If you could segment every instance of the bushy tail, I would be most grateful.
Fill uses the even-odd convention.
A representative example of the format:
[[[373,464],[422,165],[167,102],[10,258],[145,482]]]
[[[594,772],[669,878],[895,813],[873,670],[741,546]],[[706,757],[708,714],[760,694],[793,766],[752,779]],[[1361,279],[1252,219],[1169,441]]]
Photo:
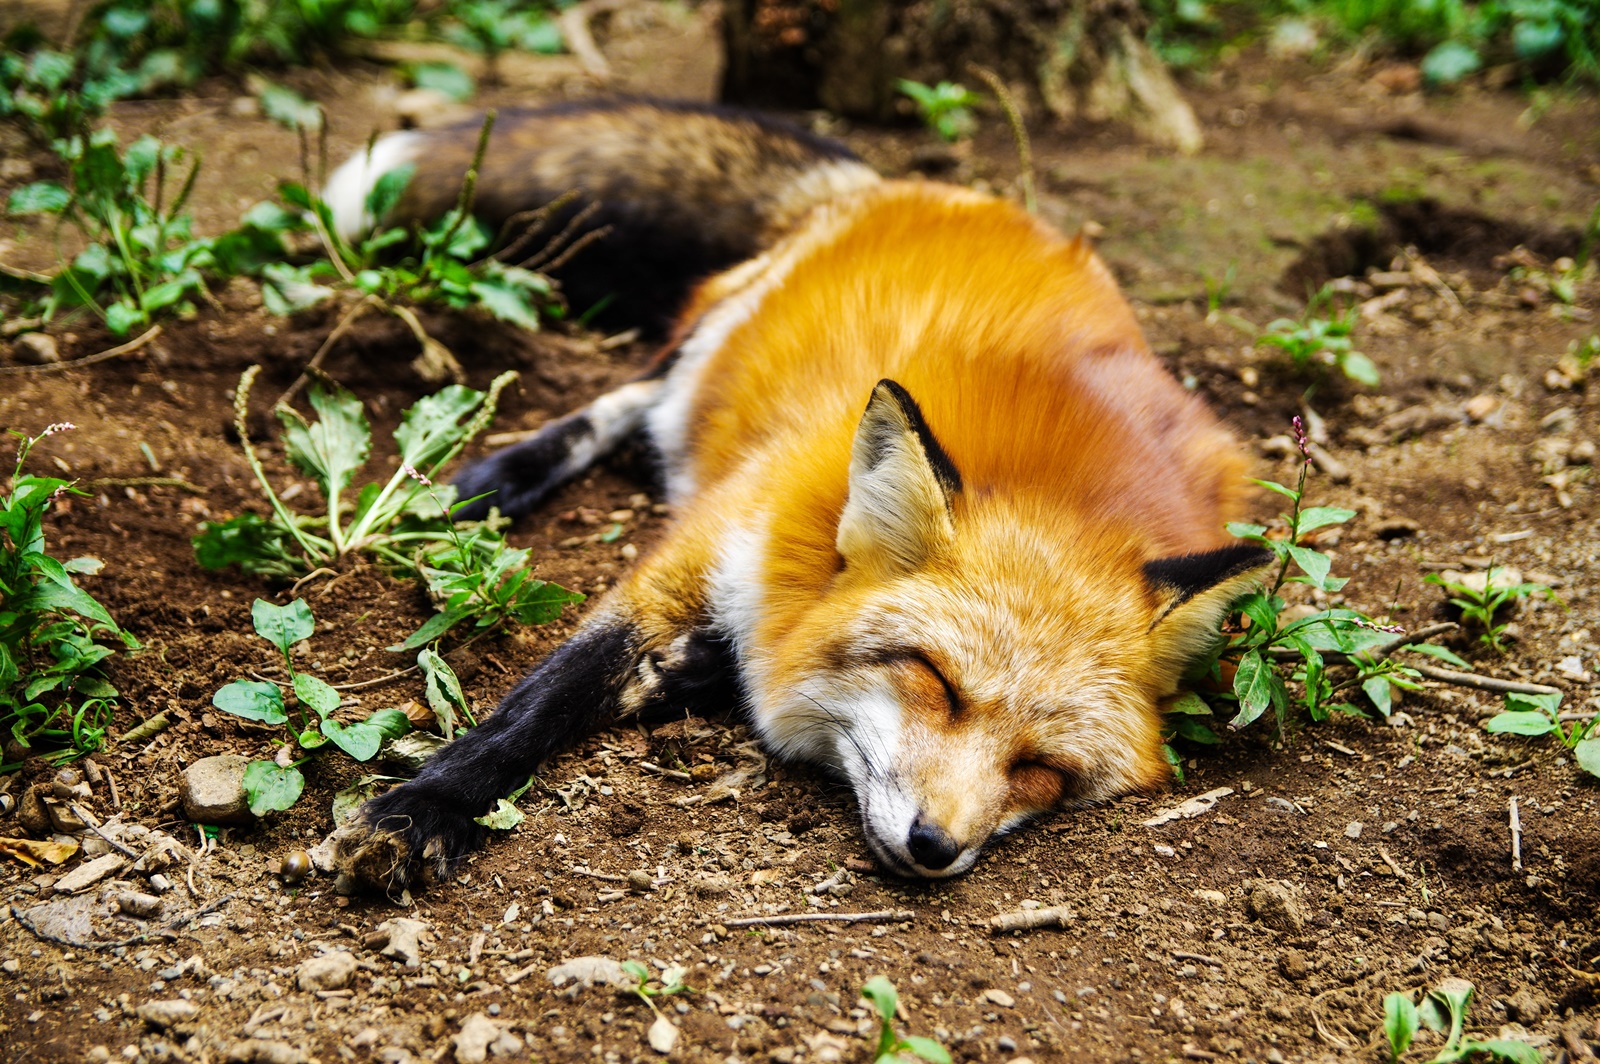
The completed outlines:
[[[497,117],[477,184],[472,211],[498,234],[496,247],[512,250],[512,261],[539,263],[538,258],[559,235],[565,248],[595,232],[581,251],[554,271],[575,314],[603,304],[611,319],[663,329],[696,282],[761,251],[822,202],[877,182],[877,175],[842,145],[762,115],[708,106],[648,101],[593,101],[502,112]],[[376,224],[416,224],[436,218],[455,204],[478,142],[481,120],[431,130],[391,133],[338,167],[323,191],[340,234],[353,238]],[[408,164],[415,169],[407,188],[387,218],[373,219],[366,211],[368,195],[381,175]],[[563,197],[569,197],[558,209],[536,213]]]

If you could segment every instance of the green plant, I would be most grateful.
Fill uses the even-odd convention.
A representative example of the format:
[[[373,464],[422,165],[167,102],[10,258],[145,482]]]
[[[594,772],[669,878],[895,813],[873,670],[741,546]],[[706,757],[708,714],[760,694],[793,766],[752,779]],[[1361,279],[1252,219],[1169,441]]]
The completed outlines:
[[[1206,718],[1213,714],[1213,704],[1236,703],[1237,709],[1227,727],[1244,728],[1273,708],[1281,734],[1291,705],[1298,704],[1316,722],[1336,712],[1362,714],[1344,693],[1359,690],[1383,716],[1391,712],[1394,688],[1419,690],[1419,673],[1388,656],[1404,651],[1464,664],[1447,649],[1420,642],[1407,642],[1399,626],[1381,625],[1357,611],[1341,607],[1324,609],[1284,624],[1282,616],[1288,604],[1278,593],[1286,583],[1300,583],[1330,595],[1341,590],[1347,580],[1332,575],[1328,556],[1301,542],[1311,532],[1348,521],[1355,512],[1338,508],[1305,505],[1305,486],[1310,466],[1309,445],[1300,417],[1293,418],[1296,439],[1304,458],[1295,488],[1267,481],[1253,482],[1290,500],[1290,513],[1280,515],[1283,531],[1272,536],[1263,524],[1229,523],[1229,533],[1271,550],[1279,565],[1270,587],[1243,597],[1235,606],[1237,623],[1229,625],[1211,656],[1190,677],[1193,690],[1169,704],[1169,737],[1209,744],[1220,741]],[[1299,693],[1291,697],[1290,682],[1297,684]],[[1168,749],[1169,764],[1178,760]]]
[[[1505,651],[1501,639],[1509,622],[1494,624],[1495,615],[1505,604],[1536,595],[1549,599],[1556,599],[1551,589],[1543,584],[1496,580],[1497,574],[1503,578],[1507,570],[1492,565],[1483,576],[1482,585],[1470,577],[1454,581],[1439,573],[1429,573],[1424,578],[1424,582],[1440,586],[1450,593],[1449,602],[1460,610],[1463,619],[1473,622],[1484,628],[1479,640],[1498,652]]]
[[[1296,371],[1303,373],[1314,369],[1320,371],[1331,365],[1356,382],[1372,387],[1379,384],[1379,373],[1371,359],[1353,348],[1353,333],[1360,309],[1353,307],[1344,315],[1332,318],[1318,316],[1318,312],[1329,298],[1326,289],[1313,297],[1300,321],[1283,318],[1272,321],[1257,339],[1255,344],[1277,347],[1288,355]]]
[[[863,986],[862,995],[878,1014],[880,1026],[878,1043],[873,1053],[874,1064],[897,1064],[908,1054],[934,1064],[951,1064],[951,1055],[938,1041],[924,1037],[899,1035],[892,1025],[898,1009],[898,995],[895,986],[885,976],[874,976]]]
[[[49,761],[66,761],[99,748],[112,719],[119,692],[104,677],[102,663],[115,652],[96,639],[116,639],[129,649],[138,649],[140,643],[116,625],[106,608],[74,582],[73,574],[93,574],[102,567],[96,558],[77,558],[62,563],[49,555],[44,530],[44,516],[62,495],[83,493],[64,480],[23,473],[23,466],[36,443],[75,426],[58,422],[34,437],[11,431],[20,444],[9,491],[0,494],[0,725],[19,746],[61,746],[43,754]]]
[[[289,680],[288,687],[295,710],[294,741],[304,756],[296,760],[286,756],[294,747],[285,745],[278,760],[252,761],[246,768],[243,783],[252,813],[259,817],[267,812],[290,808],[299,797],[305,782],[299,768],[330,742],[360,763],[375,758],[384,739],[397,737],[411,730],[410,720],[397,709],[378,709],[360,723],[343,724],[332,717],[342,701],[337,691],[322,679],[294,668],[293,646],[312,637],[316,625],[309,606],[299,598],[282,607],[258,598],[251,609],[255,633],[278,649]],[[274,681],[240,680],[225,685],[214,694],[212,704],[218,709],[238,717],[267,724],[289,724],[284,688]]]
[[[1459,979],[1447,979],[1424,995],[1420,1006],[1414,1003],[1409,994],[1391,993],[1384,1000],[1384,1028],[1389,1044],[1391,1062],[1398,1062],[1409,1049],[1415,1036],[1423,1026],[1446,1036],[1446,1044],[1428,1064],[1454,1064],[1479,1054],[1516,1064],[1538,1064],[1543,1058],[1537,1049],[1525,1042],[1507,1039],[1478,1040],[1464,1037],[1465,1022],[1475,990],[1472,983]]]
[[[923,123],[947,142],[970,138],[976,130],[977,122],[972,110],[983,98],[979,95],[968,90],[960,84],[942,81],[933,87],[907,79],[898,79],[897,89],[912,100]]]
[[[1486,722],[1485,727],[1490,733],[1529,736],[1554,734],[1568,750],[1572,751],[1579,766],[1591,775],[1600,776],[1600,715],[1564,722],[1560,713],[1561,693],[1534,694],[1512,692],[1505,695],[1505,710]]]
[[[400,466],[384,481],[364,484],[347,507],[345,494],[369,457],[371,432],[360,400],[336,383],[318,375],[308,394],[314,422],[285,404],[277,407],[286,457],[321,488],[326,509],[313,518],[293,513],[269,480],[248,436],[247,415],[250,390],[260,367],[249,368],[235,391],[236,426],[247,460],[271,506],[270,518],[247,512],[224,522],[207,522],[193,542],[199,562],[210,570],[236,564],[249,573],[280,577],[300,576],[359,553],[371,554],[396,571],[420,578],[441,611],[392,651],[412,650],[441,638],[456,625],[470,620],[480,632],[511,623],[536,624],[552,621],[566,604],[582,601],[585,596],[533,578],[529,551],[505,543],[499,518],[457,526],[450,517],[456,507],[453,487],[433,485],[432,478],[491,422],[500,392],[516,375],[503,373],[484,394],[455,384],[422,399],[406,411],[394,435]]]

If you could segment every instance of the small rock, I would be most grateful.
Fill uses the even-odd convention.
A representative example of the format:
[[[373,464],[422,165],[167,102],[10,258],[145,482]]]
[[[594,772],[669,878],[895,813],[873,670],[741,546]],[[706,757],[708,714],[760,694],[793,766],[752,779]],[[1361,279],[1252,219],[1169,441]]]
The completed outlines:
[[[180,780],[180,788],[185,816],[192,822],[206,824],[231,824],[252,822],[248,800],[243,787],[243,777],[249,760],[241,755],[229,753],[200,759],[185,769]]]
[[[1304,980],[1311,974],[1312,968],[1305,954],[1299,950],[1291,949],[1285,951],[1280,958],[1278,967],[1280,972],[1284,977],[1296,982]]]
[[[996,1041],[997,1048],[1003,1052],[1014,1052],[1017,1047],[1015,1040],[1009,1035],[1003,1035]]]
[[[1003,1008],[1012,1008],[1015,1004],[1014,998],[1008,993],[997,988],[989,988],[982,993],[981,999]]]
[[[43,332],[30,332],[19,336],[14,343],[14,354],[20,362],[37,365],[51,364],[61,361],[55,338]]]
[[[1525,986],[1505,1000],[1507,1016],[1509,1020],[1528,1026],[1539,1020],[1546,1010],[1545,1004],[1538,995],[1533,992],[1531,988]]]
[[[731,892],[737,884],[731,876],[716,874],[703,874],[695,878],[692,887],[695,893],[705,896],[723,894]]]
[[[1194,892],[1196,898],[1214,907],[1220,908],[1226,905],[1227,899],[1223,892],[1209,889],[1199,889]]]
[[[147,1001],[136,1009],[137,1017],[153,1027],[164,1029],[191,1022],[199,1016],[200,1009],[192,1002],[181,999]]]
[[[1573,444],[1568,453],[1569,460],[1575,464],[1588,465],[1593,464],[1597,453],[1596,444],[1591,440],[1582,440]]]
[[[572,981],[584,986],[605,985],[624,988],[634,985],[618,962],[608,957],[596,956],[586,956],[568,960],[547,970],[546,976],[553,985],[561,987]]]
[[[1500,407],[1500,401],[1498,397],[1487,394],[1480,394],[1468,400],[1464,405],[1464,412],[1469,419],[1475,422],[1481,422],[1495,412]]]
[[[346,952],[333,952],[309,959],[301,964],[296,974],[297,985],[301,991],[324,991],[344,989],[351,983],[357,969],[357,963],[354,957]]]
[[[1443,913],[1436,911],[1427,911],[1425,918],[1426,923],[1432,930],[1443,931],[1448,930],[1450,925],[1448,917]]]
[[[1285,932],[1298,933],[1304,930],[1307,920],[1304,904],[1299,891],[1293,884],[1279,880],[1260,880],[1255,883],[1247,897],[1247,912],[1267,926]]]
[[[287,1043],[260,1038],[249,1038],[229,1045],[225,1052],[225,1060],[232,1064],[311,1064],[312,1059]]]
[[[1176,857],[1176,851],[1173,847],[1163,844],[1158,843],[1153,845],[1153,851],[1157,856],[1165,858],[1172,858]]]
[[[395,917],[377,926],[376,932],[384,937],[381,955],[403,961],[407,967],[420,967],[420,949],[424,938],[431,938],[429,925],[423,921],[400,917]]]
[[[117,853],[109,853],[85,863],[58,879],[53,888],[57,894],[73,894],[84,890],[116,872],[124,863],[124,857]]]
[[[521,1039],[482,1012],[470,1014],[464,1021],[458,1034],[453,1037],[455,1057],[458,1064],[482,1064],[489,1056],[506,1057],[520,1053],[523,1047]]]
[[[1360,838],[1364,830],[1364,823],[1357,821],[1352,821],[1346,827],[1344,833],[1345,837],[1352,840],[1356,840]]]
[[[650,1028],[647,1036],[650,1046],[660,1054],[668,1054],[674,1049],[679,1037],[679,1030],[664,1016],[658,1016]]]
[[[1577,423],[1577,416],[1575,410],[1569,406],[1556,409],[1541,419],[1539,423],[1541,429],[1552,434],[1566,434],[1572,432]]]
[[[49,813],[45,806],[38,787],[27,787],[24,791],[19,805],[17,815],[19,823],[31,833],[36,835],[49,829],[50,825]]]
[[[156,896],[134,891],[122,891],[116,897],[117,907],[123,914],[140,919],[148,918],[157,914],[161,907],[161,900]]]
[[[89,1048],[86,1054],[86,1060],[91,1064],[108,1064],[111,1058],[109,1048],[102,1044],[98,1044]]]

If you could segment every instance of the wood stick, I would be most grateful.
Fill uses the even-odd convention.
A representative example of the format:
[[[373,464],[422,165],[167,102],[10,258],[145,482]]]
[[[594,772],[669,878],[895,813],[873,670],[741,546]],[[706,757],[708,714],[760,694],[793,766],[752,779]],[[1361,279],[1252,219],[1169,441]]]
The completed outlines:
[[[1518,799],[1514,796],[1510,796],[1508,804],[1511,842],[1512,868],[1514,872],[1521,872],[1523,867],[1521,856],[1521,829]]]
[[[915,913],[908,911],[885,910],[865,913],[831,913],[825,912],[782,914],[772,916],[739,918],[722,921],[723,926],[734,928],[757,926],[775,926],[811,922],[833,922],[850,923],[907,921],[914,919]]]
[[[1426,678],[1453,685],[1500,693],[1551,694],[1564,693],[1558,688],[1550,686],[1519,681],[1504,680],[1473,673],[1468,673],[1425,665],[1410,666]]]
[[[306,364],[297,378],[278,398],[273,405],[274,409],[290,402],[309,381],[311,372],[321,368],[324,359],[332,347],[355,323],[365,311],[376,305],[376,298],[369,295],[347,310]]]
[[[1221,960],[1209,956],[1184,952],[1173,951],[1170,955],[1177,960],[1193,961],[1226,970],[1229,966]]]
[[[120,842],[107,835],[100,825],[79,806],[75,803],[69,803],[69,808],[96,834],[103,840],[119,852],[132,859],[138,861],[140,855]]]
[[[693,777],[687,772],[662,767],[649,762],[641,761],[638,766],[646,771],[684,781],[692,781]]]
[[[1027,909],[1000,914],[989,920],[991,933],[998,934],[1010,931],[1027,930],[1043,927],[1063,927],[1076,918],[1075,912],[1063,906]]]
[[[158,324],[153,326],[144,333],[132,340],[117,346],[86,357],[76,359],[38,365],[0,367],[0,374],[42,373],[83,367],[135,352],[150,343],[162,333],[164,327]]]

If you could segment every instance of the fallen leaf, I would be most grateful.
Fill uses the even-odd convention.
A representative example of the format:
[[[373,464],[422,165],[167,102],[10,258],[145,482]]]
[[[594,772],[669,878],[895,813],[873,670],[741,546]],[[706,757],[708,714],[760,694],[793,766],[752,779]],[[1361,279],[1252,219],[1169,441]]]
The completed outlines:
[[[43,863],[58,865],[64,862],[78,851],[79,847],[76,842],[39,841],[27,839],[7,838],[0,837],[0,853],[10,856],[31,867],[38,867]]]

